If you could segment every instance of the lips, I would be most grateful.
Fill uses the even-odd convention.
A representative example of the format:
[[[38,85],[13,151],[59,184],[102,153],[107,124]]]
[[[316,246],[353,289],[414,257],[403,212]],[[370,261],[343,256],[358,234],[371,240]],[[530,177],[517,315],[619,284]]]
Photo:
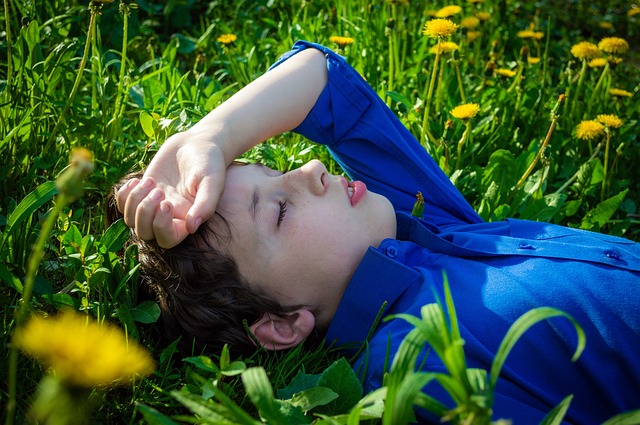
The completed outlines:
[[[365,183],[358,181],[353,181],[348,184],[348,193],[350,197],[351,205],[354,206],[362,200],[366,194],[367,190]]]

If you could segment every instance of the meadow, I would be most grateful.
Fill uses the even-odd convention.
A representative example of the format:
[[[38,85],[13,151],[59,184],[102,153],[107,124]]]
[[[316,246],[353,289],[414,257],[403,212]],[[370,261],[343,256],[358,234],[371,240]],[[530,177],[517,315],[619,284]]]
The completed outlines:
[[[2,357],[0,402],[5,423],[95,424],[256,423],[398,424],[409,423],[414,402],[455,423],[491,423],[491,391],[516,337],[537,321],[563,314],[555,310],[534,310],[515,323],[490,372],[466,369],[451,299],[429,306],[395,361],[384,389],[366,395],[347,361],[330,347],[270,354],[259,350],[250,358],[231,358],[227,349],[215,356],[180,357],[175,343],[160,343],[157,334],[158,306],[140,295],[136,246],[125,246],[129,231],[121,220],[109,224],[106,213],[113,185],[131,170],[141,170],[170,134],[184,130],[262,73],[299,38],[329,45],[349,60],[414,134],[487,222],[511,217],[544,221],[640,240],[640,187],[638,130],[640,77],[640,5],[619,0],[592,2],[574,1],[460,0],[455,1],[273,0],[236,1],[152,0],[32,1],[3,0],[0,57],[0,303]],[[246,158],[287,171],[317,157],[335,174],[341,171],[324,149],[295,134],[283,134],[247,152]],[[415,355],[411,343],[427,338],[438,354],[449,352],[452,393],[463,394],[453,412],[418,391],[435,376],[414,371]],[[569,396],[551,412],[546,423],[558,423],[571,400]],[[640,412],[629,412],[609,423],[640,423]]]

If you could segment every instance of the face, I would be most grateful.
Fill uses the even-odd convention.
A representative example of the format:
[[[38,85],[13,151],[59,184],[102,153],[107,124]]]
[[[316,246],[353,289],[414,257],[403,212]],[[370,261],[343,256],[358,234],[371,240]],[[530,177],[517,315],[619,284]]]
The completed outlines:
[[[225,188],[216,210],[229,224],[232,236],[229,251],[236,261],[242,275],[253,285],[260,287],[284,306],[303,306],[315,314],[317,326],[322,329],[328,326],[350,279],[369,246],[377,247],[383,239],[396,237],[395,212],[386,197],[371,192],[360,182],[348,182],[344,177],[330,174],[322,163],[314,160],[295,170],[284,174],[261,165],[232,165],[227,171]]]

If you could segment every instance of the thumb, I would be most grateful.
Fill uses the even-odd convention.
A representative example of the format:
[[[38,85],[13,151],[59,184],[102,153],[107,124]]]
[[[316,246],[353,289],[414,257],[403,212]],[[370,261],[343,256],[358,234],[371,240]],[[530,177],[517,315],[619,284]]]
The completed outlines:
[[[213,216],[218,202],[224,188],[224,182],[207,176],[201,180],[196,190],[195,201],[187,213],[186,218],[186,225],[187,231],[191,234],[195,233],[199,226]]]

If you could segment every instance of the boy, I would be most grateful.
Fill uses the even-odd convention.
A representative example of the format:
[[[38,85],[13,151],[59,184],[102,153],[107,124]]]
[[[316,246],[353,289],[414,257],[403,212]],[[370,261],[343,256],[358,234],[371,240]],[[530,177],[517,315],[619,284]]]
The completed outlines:
[[[188,131],[168,139],[152,161],[142,180],[132,179],[117,191],[118,207],[141,240],[156,241],[142,244],[142,261],[151,257],[166,265],[155,280],[165,286],[160,291],[168,300],[162,313],[169,317],[188,317],[188,325],[180,324],[181,332],[210,341],[248,346],[249,337],[241,332],[243,318],[262,346],[275,350],[295,347],[317,331],[339,344],[362,343],[381,306],[386,302],[385,315],[407,313],[419,316],[421,307],[442,296],[442,270],[448,274],[469,366],[487,369],[509,326],[527,310],[551,305],[572,315],[586,331],[587,348],[576,363],[569,361],[577,339],[572,325],[560,319],[536,325],[525,334],[507,360],[496,390],[493,417],[512,419],[516,423],[536,423],[568,394],[575,394],[565,420],[572,423],[597,423],[622,411],[640,407],[640,368],[636,365],[640,347],[640,246],[628,240],[541,223],[516,220],[485,224],[399,120],[346,61],[323,46],[300,41],[271,70],[228,100]],[[286,175],[259,165],[233,165],[233,159],[266,138],[291,129],[327,146],[353,181],[329,174],[323,165],[315,160]],[[401,319],[380,323],[358,363],[366,362],[365,390],[380,387],[388,341],[392,357],[411,326]],[[424,220],[409,215],[418,190],[425,196]],[[423,368],[442,372],[442,363],[430,354]],[[446,403],[442,391],[434,383],[424,390]],[[198,271],[222,256],[225,267]],[[230,328],[240,329],[228,342],[224,333]],[[208,313],[188,314],[208,303]],[[157,245],[176,248],[164,251],[153,248]],[[429,419],[418,412],[421,422]]]

